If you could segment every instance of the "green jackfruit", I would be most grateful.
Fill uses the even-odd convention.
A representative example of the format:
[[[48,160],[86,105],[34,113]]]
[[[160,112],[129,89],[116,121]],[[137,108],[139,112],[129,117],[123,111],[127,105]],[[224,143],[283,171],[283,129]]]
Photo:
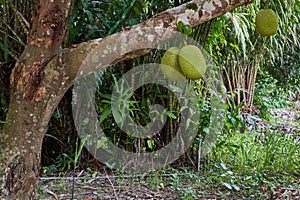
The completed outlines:
[[[191,45],[185,45],[187,46],[182,47],[179,52],[179,64],[183,75],[190,79],[196,80],[201,78],[204,76],[206,69],[206,62],[204,57],[201,51],[197,46]]]
[[[162,72],[169,80],[174,81],[178,81],[184,78],[184,77],[182,74],[179,64],[178,56],[179,52],[180,49],[177,47],[171,47],[166,51],[161,60],[161,65],[160,65]]]
[[[255,21],[256,26],[256,30],[263,36],[270,36],[275,35],[278,29],[278,21],[277,17],[275,13],[272,9],[262,9],[257,13]]]

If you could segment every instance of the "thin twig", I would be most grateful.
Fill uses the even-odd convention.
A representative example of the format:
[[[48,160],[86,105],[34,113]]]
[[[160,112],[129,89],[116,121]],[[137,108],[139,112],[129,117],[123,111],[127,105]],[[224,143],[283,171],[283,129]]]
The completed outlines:
[[[57,200],[59,200],[58,196],[53,192],[47,188],[45,187],[43,187],[43,190],[51,195]]]

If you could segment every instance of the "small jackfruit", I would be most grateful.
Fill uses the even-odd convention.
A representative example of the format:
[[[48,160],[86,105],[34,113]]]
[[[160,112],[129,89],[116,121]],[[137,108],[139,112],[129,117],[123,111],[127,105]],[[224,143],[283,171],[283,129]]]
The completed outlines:
[[[182,47],[179,52],[179,64],[183,75],[190,79],[194,80],[202,78],[204,76],[206,69],[206,62],[204,57],[201,51],[197,46],[193,45],[187,45],[183,47]]]
[[[278,21],[277,17],[275,13],[272,9],[261,9],[257,14],[255,19],[256,29],[262,36],[270,36],[275,35],[278,29]]]
[[[180,49],[177,47],[171,47],[166,51],[161,60],[160,69],[161,67],[162,72],[169,80],[174,81],[178,81],[184,78],[184,77],[182,74],[179,64],[178,54]]]

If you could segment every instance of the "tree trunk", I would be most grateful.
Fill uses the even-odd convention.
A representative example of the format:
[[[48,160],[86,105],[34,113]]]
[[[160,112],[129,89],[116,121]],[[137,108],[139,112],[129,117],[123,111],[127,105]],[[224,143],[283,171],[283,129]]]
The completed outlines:
[[[4,184],[5,192],[4,196],[8,194],[7,199],[32,199],[34,194],[35,186],[38,178],[41,153],[41,148],[44,135],[47,129],[47,125],[51,115],[51,112],[40,112],[48,106],[43,103],[29,103],[21,99],[17,99],[15,95],[10,96],[15,100],[11,102],[9,112],[8,112],[6,124],[1,139],[1,169],[5,168],[5,180]]]
[[[53,70],[49,70],[41,71],[38,76],[34,76],[40,70],[36,68],[36,61],[27,71],[25,65],[26,61],[17,63],[12,74],[11,81],[11,86],[10,105],[3,131],[0,136],[1,149],[0,150],[0,170],[2,190],[0,194],[7,199],[33,199],[35,187],[39,173],[39,167],[41,159],[41,152],[42,142],[47,129],[48,123],[54,110],[66,91],[68,87],[62,87],[63,73]],[[47,87],[49,83],[53,84],[51,88]],[[47,72],[48,76],[40,75]],[[33,72],[31,76],[27,76]]]
[[[1,144],[0,155],[0,166],[1,188],[0,195],[5,199],[23,199],[21,200],[33,199],[35,188],[39,173],[39,168],[41,157],[41,149],[43,138],[47,130],[48,123],[53,111],[66,90],[61,84],[62,70],[46,70],[46,67],[51,59],[58,53],[64,38],[67,23],[70,9],[71,0],[64,1],[56,0],[37,0],[35,3],[35,8],[32,19],[32,24],[27,44],[24,50],[12,72],[10,81],[11,85],[10,92],[10,103],[5,125],[0,140]]]

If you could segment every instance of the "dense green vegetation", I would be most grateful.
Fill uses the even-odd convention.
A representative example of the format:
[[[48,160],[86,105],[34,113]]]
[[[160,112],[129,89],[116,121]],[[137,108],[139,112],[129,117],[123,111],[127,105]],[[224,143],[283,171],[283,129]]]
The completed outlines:
[[[300,129],[291,132],[276,128],[278,124],[285,124],[290,122],[275,118],[270,109],[292,110],[298,117],[294,118],[293,127],[299,127],[299,114],[294,103],[300,100],[298,95],[300,76],[300,28],[299,24],[300,14],[300,0],[270,1],[269,7],[276,12],[279,22],[279,29],[276,35],[271,37],[262,37],[255,30],[255,14],[266,5],[265,1],[257,0],[252,4],[235,10],[192,29],[184,26],[182,32],[202,45],[215,65],[223,83],[226,106],[225,111],[226,119],[215,148],[203,157],[199,148],[208,130],[212,111],[211,99],[213,95],[203,80],[188,82],[194,86],[198,99],[198,106],[200,113],[198,133],[194,143],[180,159],[160,171],[153,172],[154,176],[147,176],[144,180],[154,191],[169,186],[182,199],[193,199],[209,197],[231,198],[236,197],[247,199],[278,198],[283,193],[280,189],[288,187],[292,194],[286,193],[289,197],[300,196]],[[180,109],[175,96],[168,90],[158,85],[146,85],[136,90],[129,103],[131,115],[139,125],[149,124],[149,105],[158,103],[167,107],[167,123],[159,134],[152,138],[140,139],[126,134],[115,125],[111,107],[112,88],[121,76],[131,69],[139,65],[149,63],[159,63],[165,51],[153,50],[145,56],[126,61],[99,73],[99,86],[95,95],[101,126],[107,136],[117,145],[128,151],[154,151],[169,143],[179,123]],[[98,1],[82,0],[76,1],[70,22],[69,34],[66,46],[97,38],[101,38],[142,22],[161,11],[174,7],[185,2],[179,1],[144,1],[140,0],[128,1],[119,0],[113,1]],[[43,149],[45,158],[42,169],[43,176],[57,175],[66,176],[73,169],[86,171],[86,179],[100,176],[95,170],[100,169],[102,165],[95,162],[83,147],[83,142],[75,136],[75,130],[70,113],[71,93],[69,92],[53,115]],[[1,101],[0,126],[4,123],[8,104],[7,83],[8,73],[22,51],[22,44],[27,39],[23,35],[17,36],[17,32],[27,33],[23,22],[18,22],[20,26],[5,30],[0,27],[0,63],[2,80],[0,94]],[[125,175],[116,171],[109,171],[124,181],[124,187],[127,185]],[[261,121],[272,124],[274,130],[259,127]],[[53,191],[59,192],[64,185],[54,181]],[[73,143],[69,145],[63,145],[70,136]],[[10,9],[19,9],[18,5],[10,5]],[[28,11],[24,8],[24,17],[28,16]],[[142,145],[139,149],[135,148],[137,142]],[[6,21],[1,19],[0,26],[4,25]],[[66,128],[66,135],[59,137]],[[52,145],[61,147],[51,149]],[[65,188],[68,194],[69,189]]]

